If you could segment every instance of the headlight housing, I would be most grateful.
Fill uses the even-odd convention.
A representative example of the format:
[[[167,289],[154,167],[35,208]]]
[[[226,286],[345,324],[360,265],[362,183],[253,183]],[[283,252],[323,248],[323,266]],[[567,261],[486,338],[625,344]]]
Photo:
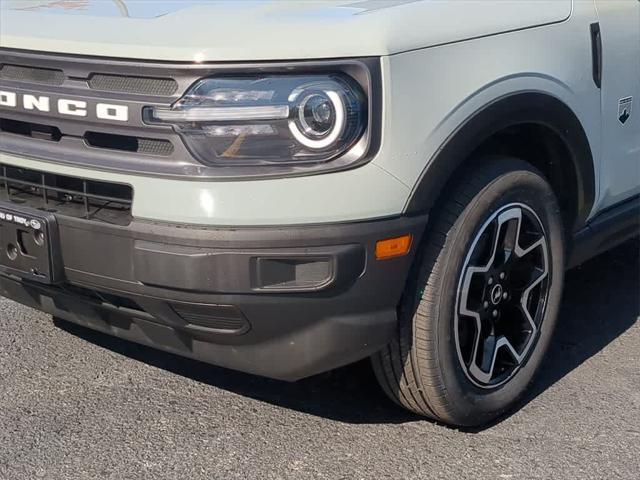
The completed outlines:
[[[241,77],[215,77],[203,79],[194,84],[181,99],[170,107],[144,107],[144,121],[153,124],[170,124],[181,135],[191,152],[203,163],[214,166],[298,165],[327,162],[343,155],[352,149],[365,134],[368,121],[367,100],[359,85],[345,74],[311,74],[307,75],[265,75]]]

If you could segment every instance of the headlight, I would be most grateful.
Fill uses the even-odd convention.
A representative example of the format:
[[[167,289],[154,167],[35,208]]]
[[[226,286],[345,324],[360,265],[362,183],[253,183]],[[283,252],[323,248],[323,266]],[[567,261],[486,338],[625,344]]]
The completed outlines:
[[[185,95],[170,108],[145,107],[144,116],[147,123],[171,124],[182,137],[193,154],[204,163],[219,166],[317,163],[332,160],[351,150],[365,132],[367,124],[367,102],[358,84],[345,75],[275,75],[255,77],[222,77],[203,79],[193,85]]]

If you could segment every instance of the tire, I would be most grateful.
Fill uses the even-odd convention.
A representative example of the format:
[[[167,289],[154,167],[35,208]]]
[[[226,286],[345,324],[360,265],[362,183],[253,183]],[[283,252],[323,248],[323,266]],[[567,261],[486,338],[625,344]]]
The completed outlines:
[[[391,399],[407,409],[449,425],[471,427],[488,423],[505,413],[521,398],[530,384],[548,348],[555,326],[562,293],[564,270],[564,239],[562,222],[557,200],[549,184],[537,170],[522,160],[506,157],[489,157],[480,159],[460,175],[460,181],[447,191],[434,209],[420,250],[398,311],[398,329],[395,337],[388,346],[371,359],[375,373],[383,389]]]

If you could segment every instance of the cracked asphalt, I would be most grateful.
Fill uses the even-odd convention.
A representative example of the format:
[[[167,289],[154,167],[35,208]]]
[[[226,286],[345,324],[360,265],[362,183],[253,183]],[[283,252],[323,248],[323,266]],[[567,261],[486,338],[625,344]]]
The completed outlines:
[[[530,479],[535,478],[638,479],[640,461],[640,244],[632,241],[568,273],[559,331],[546,363],[529,395],[508,417],[480,431],[456,431],[402,412],[382,395],[366,362],[292,384],[267,380],[198,363],[128,343],[66,323],[53,323],[50,317],[0,298],[0,478],[4,480],[44,479],[385,479],[441,478],[464,479]]]

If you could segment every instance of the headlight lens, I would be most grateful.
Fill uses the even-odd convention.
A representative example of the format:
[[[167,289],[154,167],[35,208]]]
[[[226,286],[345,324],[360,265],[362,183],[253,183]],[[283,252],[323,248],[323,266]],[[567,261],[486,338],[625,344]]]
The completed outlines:
[[[144,116],[147,123],[171,124],[184,139],[194,155],[206,164],[225,166],[238,165],[298,164],[329,161],[349,151],[365,133],[367,122],[367,103],[359,86],[346,75],[322,75],[294,76],[278,75],[257,77],[212,78],[200,80],[171,108],[145,107]]]

